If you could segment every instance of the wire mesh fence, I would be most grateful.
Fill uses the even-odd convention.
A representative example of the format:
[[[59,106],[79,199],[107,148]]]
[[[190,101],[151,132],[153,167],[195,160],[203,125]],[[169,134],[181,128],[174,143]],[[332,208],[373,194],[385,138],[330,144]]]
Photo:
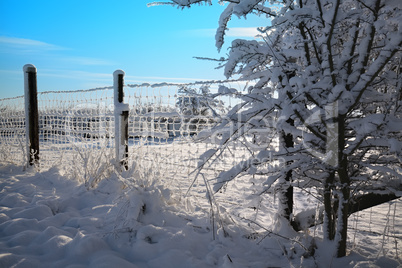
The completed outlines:
[[[219,133],[212,134],[211,129],[223,119],[231,108],[238,103],[237,99],[229,95],[216,96],[220,87],[236,88],[240,91],[246,87],[244,82],[219,81],[188,84],[172,84],[164,83],[158,84],[124,85],[124,103],[128,110],[128,136],[126,142],[130,165],[137,165],[140,160],[143,167],[157,165],[173,176],[186,176],[196,169],[204,154],[211,149],[217,149],[220,138]],[[41,92],[37,94],[39,129],[40,156],[39,167],[48,168],[62,164],[73,168],[79,160],[89,160],[84,154],[104,154],[103,158],[97,161],[119,161],[114,153],[116,146],[115,139],[119,132],[116,128],[122,122],[116,122],[120,108],[116,108],[114,86],[86,90]],[[29,151],[27,147],[25,110],[24,97],[17,97],[8,99],[0,99],[1,118],[0,123],[1,133],[0,137],[1,155],[0,161],[24,165]],[[237,146],[231,150],[226,150],[204,168],[215,175],[247,157],[248,152],[245,147]]]
[[[25,154],[26,152],[25,148],[26,144],[25,125],[25,120],[24,97],[22,96],[20,97],[10,98],[4,99],[0,99],[0,162],[6,162],[13,163],[21,165],[25,162],[26,158]]]
[[[211,98],[210,92],[217,92],[219,86],[225,83],[219,83],[178,85],[174,84],[138,85],[126,85],[125,90],[125,99],[130,108],[129,127],[129,141],[136,146],[129,146],[129,155],[141,154],[143,162],[147,161],[152,162],[157,158],[161,163],[173,170],[179,169],[188,174],[195,169],[202,159],[202,155],[210,149],[217,149],[220,140],[218,133],[211,133],[213,127],[223,119],[237,100],[228,96],[220,98]],[[237,155],[245,153],[245,148],[237,147],[232,155],[223,155],[205,168],[217,173],[228,167],[232,162],[241,159]],[[200,138],[199,134],[203,134],[205,138]]]
[[[55,92],[44,92],[38,94],[39,124],[39,133],[41,149],[40,154],[40,164],[45,167],[53,166],[58,161],[63,161],[63,157],[69,152],[76,150],[79,147],[85,147],[90,148],[95,151],[104,146],[113,146],[112,140],[114,131],[113,96],[113,87],[102,88],[86,90]]]

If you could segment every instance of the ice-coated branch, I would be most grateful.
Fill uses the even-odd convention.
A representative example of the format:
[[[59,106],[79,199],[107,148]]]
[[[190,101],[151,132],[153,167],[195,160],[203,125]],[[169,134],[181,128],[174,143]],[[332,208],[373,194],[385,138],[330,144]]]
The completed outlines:
[[[200,4],[205,3],[211,5],[211,0],[171,0],[171,2],[156,2],[148,3],[147,6],[150,7],[154,6],[165,5],[176,6],[184,8],[185,7],[189,7],[194,4]]]
[[[233,13],[233,9],[235,6],[236,5],[232,3],[231,2],[221,14],[219,20],[219,25],[216,31],[215,38],[215,44],[219,52],[222,47],[224,43],[224,36],[227,29],[227,25],[230,20]]]
[[[394,200],[400,198],[401,196],[394,193],[368,193],[354,198],[349,207],[349,211],[348,216],[354,213]],[[318,209],[314,208],[303,211],[297,214],[294,219],[291,223],[295,231],[301,231],[306,230],[311,227],[322,224],[324,221],[324,206],[322,206]],[[315,215],[318,210],[319,214]]]

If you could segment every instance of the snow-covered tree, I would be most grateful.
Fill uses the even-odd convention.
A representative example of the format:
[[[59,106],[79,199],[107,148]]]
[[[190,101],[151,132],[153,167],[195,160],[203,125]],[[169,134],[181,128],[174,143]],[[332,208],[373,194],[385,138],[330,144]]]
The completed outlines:
[[[176,101],[176,106],[182,118],[183,123],[187,126],[191,134],[197,134],[202,130],[219,121],[221,116],[225,113],[225,107],[222,101],[219,100],[210,95],[210,85],[207,84],[202,86],[198,89],[188,85],[184,85],[180,87]]]
[[[199,90],[186,85],[179,88],[179,95],[175,104],[183,115],[194,116],[207,116],[211,117],[221,115],[224,109],[224,106],[222,102],[214,98],[209,95],[210,92],[209,85],[203,85]]]
[[[281,141],[279,148],[269,144],[262,145],[254,161],[245,161],[220,175],[215,186],[215,191],[238,175],[251,169],[250,163],[264,163],[267,155],[273,153],[274,157],[284,159],[284,167],[267,169],[267,180],[262,189],[263,193],[273,186],[281,193],[282,215],[290,219],[296,230],[309,226],[302,226],[300,217],[291,218],[291,203],[292,186],[302,187],[306,190],[317,191],[323,204],[324,239],[336,241],[337,247],[336,255],[340,257],[346,255],[347,220],[350,213],[399,197],[402,186],[401,152],[402,144],[402,58],[402,9],[400,1],[388,0],[240,0],[220,1],[227,4],[220,17],[216,37],[217,48],[221,49],[231,16],[246,17],[253,14],[267,17],[267,24],[260,27],[261,41],[236,39],[232,42],[228,57],[224,64],[224,71],[227,78],[239,75],[245,79],[258,80],[243,98],[244,102],[235,107],[218,128],[236,121],[237,128],[222,142],[222,146],[232,141],[247,136],[254,127],[261,127],[261,122],[274,119],[276,123],[273,129]],[[173,0],[168,4],[180,7],[189,7],[195,4],[212,4],[212,0]]]

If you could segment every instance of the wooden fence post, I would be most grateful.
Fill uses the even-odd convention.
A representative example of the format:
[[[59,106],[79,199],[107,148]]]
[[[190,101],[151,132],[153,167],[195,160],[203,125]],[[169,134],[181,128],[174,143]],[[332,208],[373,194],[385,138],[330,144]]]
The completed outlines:
[[[123,89],[124,85],[124,77],[125,73],[121,70],[117,70],[113,73],[114,83],[114,104],[115,126],[115,139],[116,161],[120,162],[121,166],[126,170],[128,170],[128,122],[129,112],[128,105],[124,103],[124,93]]]
[[[27,141],[27,156],[28,164],[33,165],[38,162],[39,158],[39,116],[38,112],[37,89],[37,70],[35,66],[31,64],[26,64],[23,68],[24,76],[25,110],[26,137]]]

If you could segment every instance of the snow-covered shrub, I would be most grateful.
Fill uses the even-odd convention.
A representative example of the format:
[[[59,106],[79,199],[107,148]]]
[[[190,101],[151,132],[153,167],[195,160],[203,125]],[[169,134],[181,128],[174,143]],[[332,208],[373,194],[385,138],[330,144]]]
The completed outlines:
[[[60,169],[64,176],[84,184],[87,189],[95,188],[102,179],[109,178],[114,171],[115,173],[114,153],[114,149],[108,146],[108,139],[100,139],[100,144],[98,148],[93,148],[93,145],[79,142],[72,143],[72,153],[66,154],[59,158],[55,165],[60,165]]]

